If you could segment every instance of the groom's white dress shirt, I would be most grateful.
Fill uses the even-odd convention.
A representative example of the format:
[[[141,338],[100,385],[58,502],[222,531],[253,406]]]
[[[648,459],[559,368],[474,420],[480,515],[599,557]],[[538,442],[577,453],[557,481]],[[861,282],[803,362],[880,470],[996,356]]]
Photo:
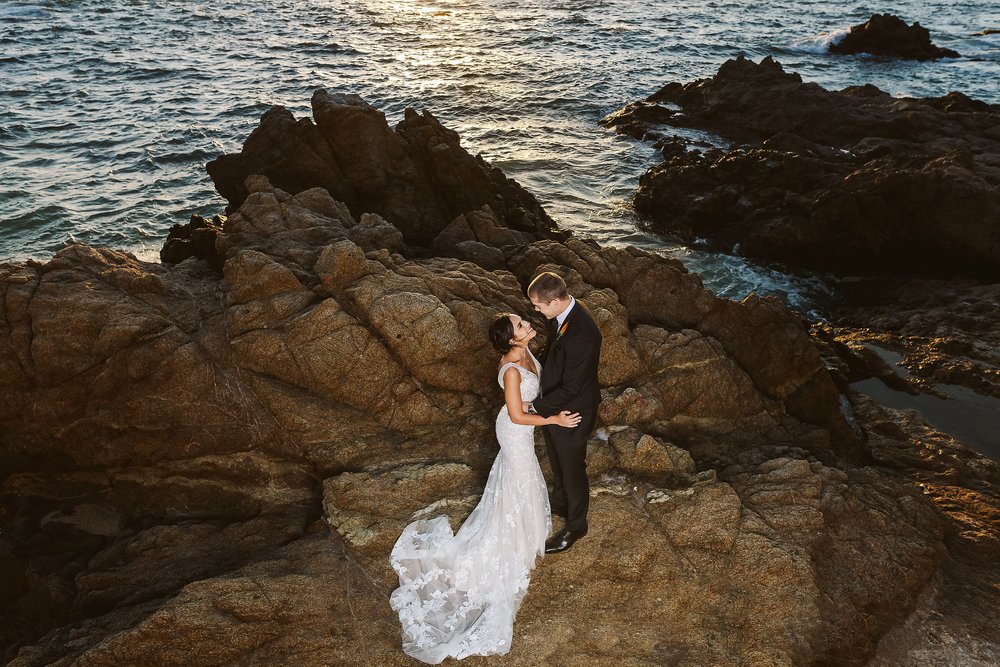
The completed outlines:
[[[557,330],[561,327],[570,312],[575,304],[575,298],[571,296],[570,302],[566,309],[559,314],[556,318],[557,322]]]

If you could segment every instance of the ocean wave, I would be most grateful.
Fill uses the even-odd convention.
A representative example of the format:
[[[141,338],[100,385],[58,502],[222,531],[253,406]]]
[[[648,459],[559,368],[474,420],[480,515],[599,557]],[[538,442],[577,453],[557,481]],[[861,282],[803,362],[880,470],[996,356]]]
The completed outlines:
[[[96,36],[98,33],[91,29],[85,26],[70,24],[54,24],[46,28],[54,34],[65,33],[75,33],[86,36]]]
[[[49,235],[63,235],[68,228],[57,230],[53,228],[54,224],[67,219],[67,209],[61,205],[51,204],[46,204],[41,206],[25,210],[17,214],[3,217],[2,221],[5,237],[12,240],[17,239],[21,241],[30,240],[25,238],[25,233],[45,233]],[[25,193],[19,196],[0,196],[0,200],[5,202],[25,200],[30,203],[35,197],[30,193]],[[7,195],[10,191],[1,194]]]
[[[0,127],[0,136],[7,137],[22,137],[28,134],[28,126],[23,123],[11,123]]]
[[[49,14],[43,9],[39,7],[29,6],[9,6],[7,7],[0,7],[0,21],[7,21],[11,22],[26,21],[48,18]]]
[[[0,190],[0,202],[4,202],[21,199],[26,199],[30,197],[31,193],[25,190],[14,189],[12,190]]]
[[[222,111],[222,115],[230,117],[247,118],[256,118],[279,103],[275,102],[273,103],[267,102],[257,102],[250,104],[240,104],[229,108]]]
[[[561,3],[553,5],[552,9],[557,11],[562,10],[580,12],[608,8],[608,2],[582,2]]]
[[[775,296],[813,320],[824,321],[824,307],[833,301],[835,292],[830,286],[829,277],[818,273],[788,273],[782,269],[759,265],[737,255],[718,253],[687,246],[677,246],[660,252],[682,261],[689,270],[699,274],[705,286],[720,296],[738,301],[752,293],[762,296]]]
[[[568,17],[556,20],[557,23],[576,26],[592,25],[593,21],[587,17],[581,14],[574,14]]]
[[[217,154],[214,150],[210,151],[202,148],[197,148],[192,150],[180,152],[166,152],[158,154],[151,150],[149,156],[154,163],[160,165],[200,163],[216,158]]]
[[[124,67],[122,73],[127,75],[130,80],[154,80],[165,79],[183,75],[192,75],[199,79],[204,76],[197,70],[188,66],[180,67],[152,66],[129,64]]]
[[[837,44],[849,34],[850,28],[845,29],[840,29],[818,35],[806,36],[793,41],[791,47],[795,50],[809,53],[824,54],[828,53],[831,45]]]
[[[350,46],[333,41],[311,41],[307,40],[291,44],[278,44],[270,47],[281,50],[297,51],[318,50],[329,53],[334,53],[344,55],[362,55],[362,52]]]

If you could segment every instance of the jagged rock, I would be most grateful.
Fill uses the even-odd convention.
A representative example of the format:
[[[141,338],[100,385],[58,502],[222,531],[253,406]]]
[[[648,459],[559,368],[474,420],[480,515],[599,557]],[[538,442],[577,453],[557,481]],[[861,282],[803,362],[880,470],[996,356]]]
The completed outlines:
[[[160,252],[160,260],[165,263],[178,263],[193,256],[208,261],[213,268],[219,269],[221,265],[215,246],[216,239],[221,232],[226,218],[218,215],[209,220],[199,215],[192,215],[190,222],[186,225],[173,225],[169,231],[168,238]]]
[[[489,270],[506,268],[507,264],[505,255],[501,248],[507,247],[507,253],[517,253],[529,240],[523,233],[503,227],[488,205],[480,209],[457,217],[434,238],[433,247],[437,253],[467,260]]]
[[[418,516],[447,513],[456,527],[472,507],[495,454],[494,419],[502,400],[485,329],[498,311],[531,314],[523,289],[537,270],[559,270],[602,328],[603,435],[590,444],[596,474],[588,538],[536,569],[505,664],[534,665],[547,662],[655,665],[667,662],[807,664],[862,664],[872,655],[899,656],[876,642],[890,628],[903,638],[930,626],[910,616],[947,607],[921,596],[933,589],[955,596],[954,581],[994,581],[992,565],[975,565],[977,556],[993,555],[996,482],[957,445],[944,457],[927,444],[918,469],[902,454],[915,442],[935,442],[907,420],[887,420],[853,397],[864,443],[841,415],[841,397],[803,323],[774,300],[751,297],[739,303],[715,297],[678,262],[634,248],[603,248],[594,242],[506,237],[506,216],[477,206],[461,211],[474,243],[501,253],[504,269],[492,269],[400,242],[389,215],[364,217],[317,187],[290,194],[260,175],[242,182],[247,195],[215,243],[224,266],[221,276],[196,261],[165,267],[106,249],[69,246],[46,263],[0,264],[0,465],[4,526],[0,539],[0,641],[11,664],[403,664],[398,623],[385,598],[394,581],[387,554],[402,525]],[[365,179],[390,178],[401,155],[376,114],[351,100],[317,112],[332,129],[399,158],[383,172],[377,160],[361,165]],[[971,639],[957,639],[957,665],[980,640],[984,656],[1000,644],[993,629],[966,621]],[[996,589],[983,589],[973,601],[978,610],[995,609]],[[434,124],[415,124],[413,141],[433,141]],[[458,173],[442,148],[436,174]],[[966,462],[958,475],[947,475],[952,461]],[[304,121],[288,132],[319,131]],[[926,498],[916,482],[933,484]]]
[[[606,446],[590,448],[588,452],[588,474],[596,477],[618,471],[644,478],[654,479],[659,484],[672,482],[676,484],[687,480],[695,471],[695,464],[689,453],[685,450],[663,440],[641,432],[633,428],[627,428],[610,433]]]
[[[460,244],[464,242],[478,242],[486,246],[498,249],[508,245],[521,246],[526,245],[529,240],[523,233],[502,226],[491,208],[487,205],[478,210],[457,217],[434,238],[434,249],[443,252],[452,252]]]
[[[650,371],[636,389],[656,409],[648,417],[666,437],[688,439],[730,432],[751,431],[758,431],[775,425],[775,421],[769,413],[769,400],[753,389],[753,380],[726,352],[720,342],[689,329],[671,333],[662,329],[641,325],[635,328],[634,335],[644,366]]]
[[[397,621],[384,613],[384,594],[344,550],[338,539],[317,532],[269,553],[267,558],[220,576],[191,583],[172,598],[122,608],[93,619],[76,628],[52,631],[46,644],[26,648],[9,664],[21,666],[53,663],[70,654],[76,664],[96,666],[129,664],[192,665],[207,666],[255,661],[268,664],[353,664],[370,659],[381,665],[404,665],[404,655],[393,645],[399,634]]]
[[[955,93],[932,99],[895,98],[869,85],[833,92],[803,81],[767,57],[756,65],[741,56],[722,65],[714,77],[685,84],[671,83],[638,104],[630,105],[601,121],[633,136],[647,135],[663,146],[666,160],[643,175],[635,198],[636,209],[649,217],[652,227],[690,239],[707,238],[718,248],[768,260],[850,274],[860,273],[951,276],[971,274],[995,280],[1000,274],[1000,157],[1000,108]],[[686,141],[649,126],[650,104],[660,106],[657,123],[713,131],[737,143],[730,147],[692,150]]]
[[[395,129],[390,129],[383,114],[356,95],[333,94],[319,88],[312,97],[313,119],[296,119],[284,107],[274,107],[262,116],[260,125],[247,139],[240,153],[222,156],[206,165],[219,193],[229,201],[232,211],[241,207],[251,191],[244,184],[248,176],[262,174],[282,190],[293,194],[316,187],[326,189],[335,200],[344,202],[356,218],[367,212],[380,215],[399,231],[407,243],[425,247],[458,216],[488,206],[507,228],[526,234],[529,240],[562,236],[533,196],[478,156],[474,157],[461,147],[458,134],[444,127],[432,114],[408,109]]]
[[[829,52],[843,54],[866,53],[877,55],[923,60],[945,57],[956,58],[961,57],[956,51],[935,46],[931,43],[929,31],[917,22],[909,26],[899,17],[889,14],[874,14],[865,23],[856,25],[840,40],[830,44]]]

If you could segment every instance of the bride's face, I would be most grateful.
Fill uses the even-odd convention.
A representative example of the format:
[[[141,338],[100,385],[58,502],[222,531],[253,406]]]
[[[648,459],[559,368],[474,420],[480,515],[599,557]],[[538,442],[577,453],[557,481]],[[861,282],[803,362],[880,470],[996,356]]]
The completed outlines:
[[[513,344],[520,346],[524,346],[538,334],[528,321],[523,319],[516,315],[510,315],[510,319],[513,326],[513,333],[512,340]]]

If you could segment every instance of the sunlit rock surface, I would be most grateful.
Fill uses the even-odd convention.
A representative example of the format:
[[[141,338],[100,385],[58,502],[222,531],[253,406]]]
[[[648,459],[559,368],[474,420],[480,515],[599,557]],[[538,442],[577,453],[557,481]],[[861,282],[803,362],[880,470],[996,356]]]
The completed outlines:
[[[677,262],[635,248],[609,249],[583,240],[532,240],[480,202],[456,214],[439,233],[445,250],[471,241],[496,252],[445,258],[414,250],[386,212],[357,211],[319,187],[290,193],[253,174],[216,244],[223,274],[194,258],[169,268],[111,250],[71,245],[45,263],[0,264],[0,437],[3,483],[0,585],[5,658],[15,665],[404,664],[398,622],[387,601],[394,584],[387,554],[401,526],[416,516],[446,513],[456,526],[474,505],[497,448],[492,423],[502,401],[485,329],[498,310],[530,314],[523,290],[537,270],[560,269],[603,332],[601,427],[589,445],[593,484],[589,535],[569,552],[542,560],[518,618],[512,652],[496,664],[862,664],[870,658],[912,660],[928,651],[957,665],[970,656],[999,656],[996,630],[975,615],[996,608],[997,467],[955,443],[940,448],[936,435],[911,415],[896,416],[852,395],[856,424],[846,418],[835,380],[804,323],[775,300],[750,297],[739,303],[717,298]],[[976,592],[960,621],[940,620],[967,587]]]

